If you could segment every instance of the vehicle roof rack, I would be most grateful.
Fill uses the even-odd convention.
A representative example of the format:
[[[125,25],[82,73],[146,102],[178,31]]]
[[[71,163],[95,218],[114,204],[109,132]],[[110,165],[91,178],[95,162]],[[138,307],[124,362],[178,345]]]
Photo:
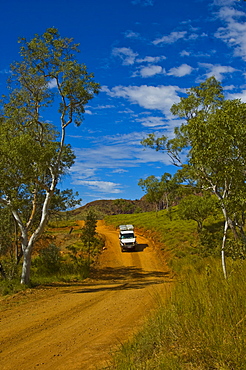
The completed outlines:
[[[134,229],[133,225],[129,224],[127,225],[119,225],[119,228],[121,231],[134,230]]]

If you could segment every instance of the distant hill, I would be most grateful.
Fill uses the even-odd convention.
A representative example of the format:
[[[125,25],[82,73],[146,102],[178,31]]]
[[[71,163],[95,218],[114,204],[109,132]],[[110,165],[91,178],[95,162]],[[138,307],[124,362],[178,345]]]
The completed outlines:
[[[128,200],[124,199],[108,200],[96,200],[69,212],[72,217],[76,216],[77,218],[81,213],[81,217],[85,213],[90,209],[94,209],[97,214],[103,218],[104,215],[125,214],[130,214],[144,212],[153,211],[155,208],[155,206],[146,201],[144,197],[139,200]]]

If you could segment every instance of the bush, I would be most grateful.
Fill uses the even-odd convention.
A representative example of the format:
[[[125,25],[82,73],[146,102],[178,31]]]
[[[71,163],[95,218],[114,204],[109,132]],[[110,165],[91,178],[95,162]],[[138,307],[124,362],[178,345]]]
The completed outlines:
[[[59,273],[61,266],[61,257],[60,250],[56,245],[52,244],[49,245],[49,246],[40,250],[39,255],[33,262],[33,264],[37,269],[37,274],[44,275],[54,275],[58,273]]]

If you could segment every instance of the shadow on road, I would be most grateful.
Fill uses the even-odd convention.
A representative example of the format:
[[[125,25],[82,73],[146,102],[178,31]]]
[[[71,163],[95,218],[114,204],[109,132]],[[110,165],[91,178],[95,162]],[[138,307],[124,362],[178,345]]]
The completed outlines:
[[[156,271],[145,271],[141,268],[139,268],[132,266],[123,266],[121,267],[109,267],[98,269],[92,269],[90,274],[90,278],[98,280],[103,280],[118,281],[127,280],[131,279],[146,280],[149,278],[163,278],[168,276],[170,272]]]
[[[63,288],[73,287],[76,289],[72,291],[65,289],[63,293],[89,293],[103,291],[108,291],[136,289],[142,289],[148,286],[172,282],[173,280],[169,272],[157,271],[144,271],[143,269],[134,267],[120,267],[116,268],[108,267],[107,268],[91,270],[90,276],[89,280],[81,282],[59,283],[45,284],[46,288],[57,287],[65,287]]]
[[[148,244],[137,244],[135,248],[135,253],[136,252],[140,252],[144,251],[144,249],[148,247]],[[133,252],[134,252],[134,251],[130,251]]]
[[[171,280],[169,272],[153,271],[143,271],[142,269],[133,267],[126,267],[112,268],[108,267],[103,269],[92,271],[90,276],[93,280],[93,282],[85,282],[83,285],[83,289],[78,290],[77,293],[87,293],[110,290],[141,289],[151,285],[161,284],[165,283],[169,283],[173,280]]]

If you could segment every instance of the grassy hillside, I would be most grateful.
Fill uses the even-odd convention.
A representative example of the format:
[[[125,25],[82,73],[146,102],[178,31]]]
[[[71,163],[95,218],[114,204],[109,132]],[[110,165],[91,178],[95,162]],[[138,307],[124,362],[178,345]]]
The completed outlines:
[[[171,214],[165,210],[157,212],[147,212],[138,214],[107,216],[105,219],[106,223],[110,224],[116,227],[121,224],[133,224],[136,228],[144,230],[145,234],[156,242],[160,244],[160,248],[165,252],[165,256],[169,259],[169,265],[178,272],[181,267],[188,263],[192,264],[199,260],[203,261],[204,257],[212,255],[215,256],[219,256],[220,241],[222,236],[221,232],[222,232],[221,224],[212,217],[206,220],[203,232],[198,236],[196,221],[180,220],[178,213],[178,206],[172,208]]]
[[[171,221],[165,211],[161,211],[156,218],[155,213],[110,216],[106,218],[107,223],[117,226],[126,223],[132,223],[138,228],[142,228],[157,241],[168,259],[169,264],[176,274],[176,277],[171,297],[168,302],[164,302],[159,298],[160,304],[158,312],[150,318],[141,332],[137,334],[133,340],[125,344],[112,360],[112,369],[127,370],[143,369],[188,370],[192,369],[201,370],[239,370],[246,369],[246,317],[245,313],[246,301],[245,289],[246,279],[246,264],[244,260],[235,260],[227,257],[228,277],[226,282],[223,276],[219,256],[219,248],[221,239],[220,224],[212,218],[206,221],[205,229],[202,235],[198,236],[195,222],[188,222],[180,220],[174,208]]]

